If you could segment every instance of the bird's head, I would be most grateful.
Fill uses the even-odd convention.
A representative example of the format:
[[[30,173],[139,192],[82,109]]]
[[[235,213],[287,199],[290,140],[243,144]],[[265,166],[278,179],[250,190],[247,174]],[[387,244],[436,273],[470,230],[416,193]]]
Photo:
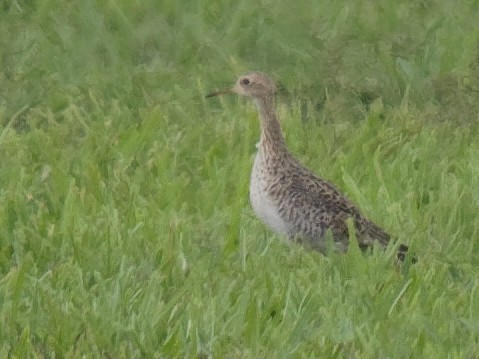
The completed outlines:
[[[223,94],[230,93],[235,93],[257,99],[264,98],[273,97],[276,91],[276,87],[273,81],[266,75],[260,72],[251,72],[240,76],[233,87],[227,89],[221,90],[208,94],[207,97],[211,97]]]

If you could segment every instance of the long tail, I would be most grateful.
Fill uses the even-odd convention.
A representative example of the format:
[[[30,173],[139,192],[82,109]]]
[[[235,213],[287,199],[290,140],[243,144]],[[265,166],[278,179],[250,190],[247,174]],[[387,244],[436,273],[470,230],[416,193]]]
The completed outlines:
[[[365,250],[373,245],[374,242],[379,242],[382,247],[386,247],[391,239],[390,235],[381,228],[371,221],[367,221],[365,233],[362,240],[360,239],[359,245],[361,249]],[[400,243],[397,254],[397,259],[401,261],[401,262],[405,260],[408,250],[408,246]],[[411,261],[416,262],[415,257]]]
[[[407,245],[401,244],[400,244],[398,249],[397,258],[402,262],[405,260],[408,250],[409,249]],[[416,258],[414,256],[412,260],[414,264],[416,262]]]

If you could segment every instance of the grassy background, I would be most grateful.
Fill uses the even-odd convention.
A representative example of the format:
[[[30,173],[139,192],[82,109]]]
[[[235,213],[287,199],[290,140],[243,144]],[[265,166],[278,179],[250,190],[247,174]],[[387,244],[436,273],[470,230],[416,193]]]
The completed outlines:
[[[322,2],[224,1],[99,1],[7,0],[0,3],[0,337],[0,358],[100,357],[111,358],[157,357],[240,358],[479,358],[479,140],[479,1]],[[259,131],[254,105],[236,98],[204,100],[204,93],[231,84],[241,72],[263,70],[283,83],[277,106],[290,149],[307,165],[336,184],[374,220],[411,247],[420,262],[396,269],[393,248],[364,257],[354,245],[348,254],[324,257],[288,243],[271,233],[254,217],[248,202],[248,179]]]

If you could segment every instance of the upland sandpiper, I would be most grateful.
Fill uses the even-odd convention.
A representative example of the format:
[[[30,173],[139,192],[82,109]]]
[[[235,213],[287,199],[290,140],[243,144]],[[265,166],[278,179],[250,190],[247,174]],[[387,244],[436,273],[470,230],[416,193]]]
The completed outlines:
[[[234,93],[253,98],[259,111],[261,134],[251,176],[250,187],[250,199],[254,212],[263,222],[277,233],[285,234],[292,240],[308,245],[324,254],[327,248],[328,230],[337,250],[347,251],[350,235],[348,228],[348,221],[354,225],[355,233],[360,248],[364,250],[373,246],[375,242],[386,248],[391,238],[384,230],[361,214],[358,208],[331,184],[318,176],[304,166],[291,154],[286,145],[279,122],[276,115],[274,100],[276,89],[274,82],[265,74],[258,72],[252,72],[239,77],[233,88],[217,91],[206,96],[210,97],[228,93]],[[403,260],[408,249],[407,245],[400,245],[398,249],[398,258]]]

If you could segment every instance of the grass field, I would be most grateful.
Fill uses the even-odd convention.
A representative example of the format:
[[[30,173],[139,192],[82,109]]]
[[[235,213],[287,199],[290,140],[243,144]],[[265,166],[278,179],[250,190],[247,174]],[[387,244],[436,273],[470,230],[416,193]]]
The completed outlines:
[[[479,1],[452,2],[445,0],[356,2],[314,1],[126,1],[6,0],[0,3],[0,350],[1,358],[479,358],[479,11]],[[249,70],[263,70],[282,83],[278,109],[289,148],[310,168],[342,189],[368,216],[412,249],[419,261],[396,268],[393,247],[364,256],[354,244],[346,255],[320,256],[269,232],[254,216],[248,202],[249,173],[260,130],[254,105],[235,96],[204,100],[206,92],[232,84],[238,75]]]

